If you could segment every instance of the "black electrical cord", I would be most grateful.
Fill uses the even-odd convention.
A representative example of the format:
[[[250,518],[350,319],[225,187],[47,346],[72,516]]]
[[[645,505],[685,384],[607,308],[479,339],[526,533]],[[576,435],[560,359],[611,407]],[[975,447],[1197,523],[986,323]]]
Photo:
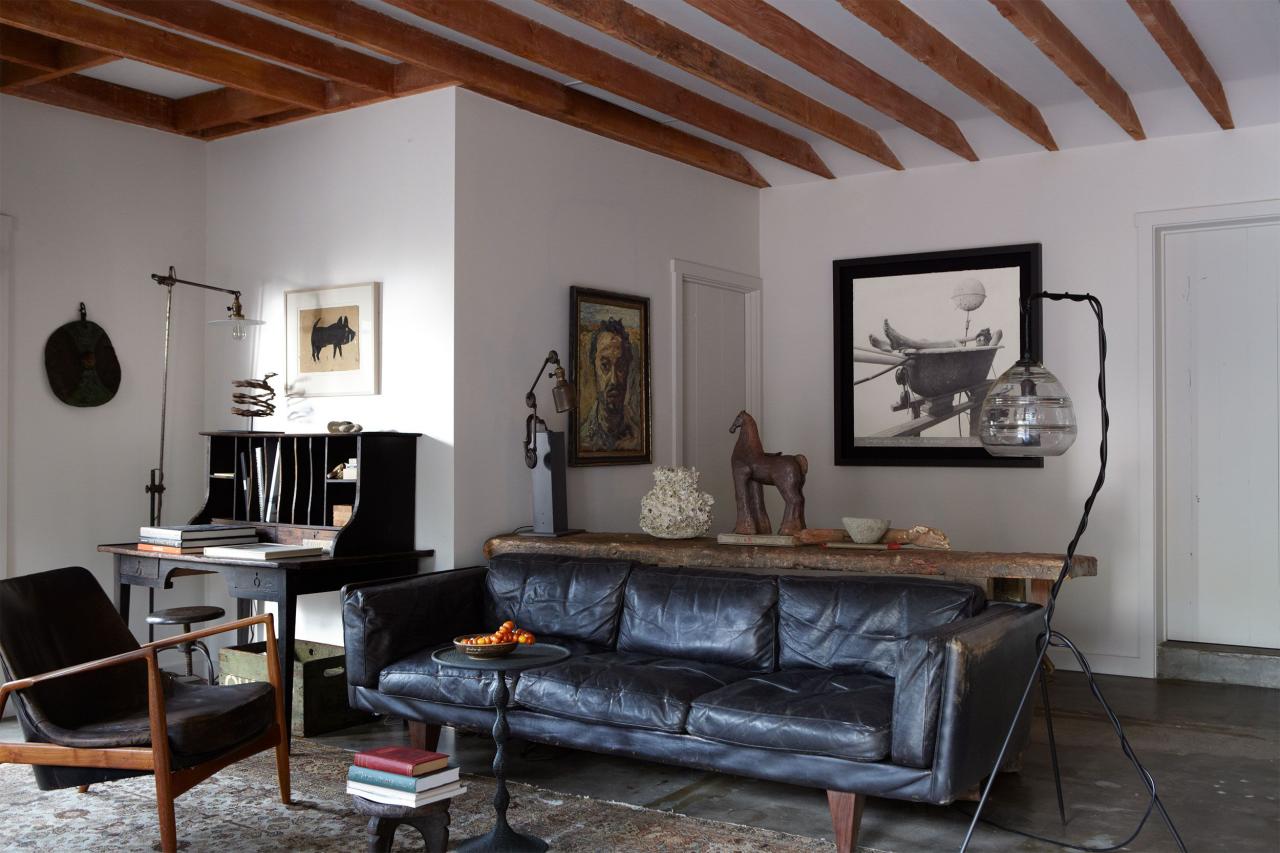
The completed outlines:
[[[1098,329],[1099,372],[1097,385],[1100,399],[1102,432],[1099,448],[1100,468],[1092,489],[1084,504],[1082,516],[1067,549],[1061,570],[1051,589],[1044,611],[1044,632],[1038,642],[1038,653],[1029,679],[975,811],[970,816],[970,823],[960,850],[965,853],[979,821],[1003,830],[1036,840],[1087,853],[1111,853],[1131,843],[1141,832],[1154,810],[1158,811],[1179,849],[1184,853],[1187,849],[1159,796],[1154,778],[1138,758],[1126,736],[1119,718],[1104,697],[1095,676],[1084,655],[1069,638],[1053,629],[1051,624],[1059,591],[1071,571],[1077,546],[1088,526],[1090,514],[1097,496],[1104,483],[1108,458],[1108,434],[1110,422],[1107,397],[1105,370],[1107,343],[1101,302],[1090,294],[1054,293],[1036,293],[1030,298],[1062,301],[1087,302],[1094,312]],[[1005,826],[981,816],[999,768],[1003,762],[1017,724],[1037,678],[1041,677],[1040,668],[1050,645],[1070,650],[1088,681],[1092,694],[1102,707],[1120,742],[1122,751],[1136,770],[1149,794],[1149,801],[1146,811],[1132,834],[1119,844],[1106,847],[1083,846]],[[1057,773],[1056,749],[1051,742],[1061,810],[1061,781]],[[1024,327],[1030,320],[1030,299],[1022,305]]]

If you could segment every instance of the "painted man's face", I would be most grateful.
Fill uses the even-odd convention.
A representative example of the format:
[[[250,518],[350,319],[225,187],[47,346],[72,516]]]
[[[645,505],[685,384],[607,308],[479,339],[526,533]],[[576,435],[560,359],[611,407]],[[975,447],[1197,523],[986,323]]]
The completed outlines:
[[[603,332],[597,337],[596,354],[594,364],[596,387],[605,409],[611,412],[620,412],[624,404],[628,381],[630,361],[624,353],[621,337],[614,332]]]

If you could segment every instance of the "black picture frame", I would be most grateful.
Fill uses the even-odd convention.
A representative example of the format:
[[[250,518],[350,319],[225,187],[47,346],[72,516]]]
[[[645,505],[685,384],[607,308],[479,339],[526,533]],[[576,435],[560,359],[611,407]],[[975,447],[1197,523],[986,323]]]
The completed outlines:
[[[1020,244],[837,260],[833,262],[835,464],[839,466],[931,466],[1043,468],[1043,458],[996,458],[980,446],[920,446],[920,438],[904,438],[901,443],[893,443],[893,437],[876,436],[877,446],[859,445],[855,412],[856,391],[854,372],[855,354],[860,350],[870,353],[867,343],[854,341],[854,291],[858,281],[922,274],[1017,268],[1020,300],[1041,291],[1041,244]],[[1041,358],[1042,315],[1040,299],[1031,303],[1028,341],[1022,341],[1022,324],[1015,321],[1011,335],[1007,329],[1001,345],[1012,350],[1013,361],[1025,350],[1037,360]],[[916,396],[909,382],[901,385],[903,412],[912,412],[904,428],[919,422],[919,413],[933,405],[932,399]],[[959,401],[962,410],[936,423],[973,413],[982,400],[966,389],[953,394],[948,407]],[[891,381],[906,373],[890,365]]]
[[[569,413],[568,465],[578,467],[652,464],[652,405],[650,343],[650,298],[578,286],[570,286],[570,305],[569,376],[575,391],[577,404]],[[597,396],[595,378],[589,355],[592,336],[599,326],[599,318],[622,321],[628,335],[628,342],[632,353],[625,397],[626,414],[624,428],[628,435],[612,447],[592,443],[591,429],[583,430],[585,422],[604,425],[595,408]],[[598,317],[594,324],[587,315]]]

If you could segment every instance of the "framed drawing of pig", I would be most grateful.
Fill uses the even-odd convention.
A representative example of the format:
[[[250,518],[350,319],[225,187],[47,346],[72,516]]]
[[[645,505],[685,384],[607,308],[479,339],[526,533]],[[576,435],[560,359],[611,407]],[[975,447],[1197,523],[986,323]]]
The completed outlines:
[[[286,393],[292,397],[363,395],[379,393],[379,285],[375,282],[344,286],[285,291],[286,325]]]

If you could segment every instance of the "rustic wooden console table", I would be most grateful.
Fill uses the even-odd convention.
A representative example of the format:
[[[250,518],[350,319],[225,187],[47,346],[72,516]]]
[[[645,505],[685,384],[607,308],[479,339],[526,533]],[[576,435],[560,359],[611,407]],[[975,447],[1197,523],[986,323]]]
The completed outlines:
[[[484,550],[486,558],[502,554],[519,553],[624,559],[664,566],[729,568],[782,572],[799,570],[838,571],[869,574],[909,574],[969,581],[985,586],[988,596],[1030,601],[1044,605],[1062,566],[1063,555],[1030,553],[974,552],[918,549],[880,550],[829,548],[818,545],[783,547],[720,545],[712,538],[667,540],[636,533],[585,533],[553,538],[500,535],[487,541]],[[1070,577],[1096,576],[1097,558],[1076,554]],[[1023,580],[1028,588],[1022,593]]]

